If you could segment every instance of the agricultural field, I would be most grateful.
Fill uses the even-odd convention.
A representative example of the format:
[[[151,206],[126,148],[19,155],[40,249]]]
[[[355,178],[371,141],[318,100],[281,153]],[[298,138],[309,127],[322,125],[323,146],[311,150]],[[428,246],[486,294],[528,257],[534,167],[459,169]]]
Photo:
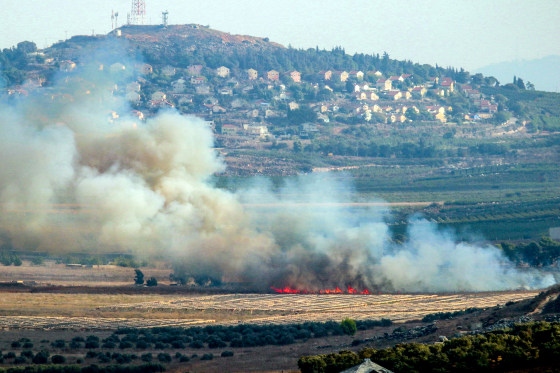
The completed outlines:
[[[348,294],[248,294],[176,295],[149,294],[145,295],[37,293],[3,293],[0,299],[0,328],[61,329],[75,328],[97,330],[116,329],[126,327],[144,328],[161,326],[224,325],[236,325],[241,322],[259,325],[299,323],[310,321],[315,322],[336,321],[347,317],[358,320],[387,319],[398,322],[419,319],[428,314],[439,312],[451,312],[473,307],[484,308],[530,298],[536,295],[535,291],[441,294],[374,294],[370,295]]]
[[[355,203],[387,202],[388,223],[395,234],[406,235],[407,222],[410,216],[420,214],[444,229],[451,229],[457,232],[459,239],[481,238],[492,242],[530,240],[535,240],[548,235],[550,227],[560,227],[560,171],[558,167],[558,155],[548,153],[548,159],[540,159],[539,163],[517,162],[500,158],[476,159],[466,162],[460,159],[434,160],[402,159],[376,159],[374,163],[362,163],[350,167],[326,168],[329,172],[316,172],[312,175],[299,176],[300,181],[312,177],[324,178],[326,182],[335,182],[342,193],[352,196]],[[232,190],[242,189],[251,184],[251,178],[216,178],[216,185]],[[272,179],[273,189],[281,190],[281,186],[288,182],[293,181],[295,177],[277,177]],[[298,200],[309,200],[312,196],[298,194]],[[364,209],[356,205],[352,213],[363,213]]]
[[[32,282],[41,285],[84,286],[118,286],[129,285],[133,283],[134,273],[134,269],[112,265],[75,266],[63,264],[58,264],[51,260],[45,260],[41,265],[33,265],[29,260],[24,260],[21,266],[1,266],[0,275],[0,282]],[[160,268],[143,268],[146,277],[155,277],[164,283],[169,282],[170,269]]]

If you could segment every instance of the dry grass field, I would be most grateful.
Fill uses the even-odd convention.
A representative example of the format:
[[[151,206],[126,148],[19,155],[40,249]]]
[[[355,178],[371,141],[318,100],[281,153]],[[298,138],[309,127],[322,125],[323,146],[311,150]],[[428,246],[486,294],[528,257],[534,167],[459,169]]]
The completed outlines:
[[[46,261],[41,265],[32,265],[25,260],[22,266],[4,266],[0,265],[0,282],[23,281],[33,281],[39,284],[66,285],[77,286],[116,286],[129,285],[133,283],[134,273],[134,269],[110,265],[93,266],[89,268],[85,267],[69,267],[64,264],[57,264],[51,261]],[[154,277],[162,284],[169,283],[169,279],[170,269],[160,268],[142,268],[145,278]]]
[[[0,293],[0,328],[63,329],[88,329],[109,330],[123,327],[185,326],[217,324],[230,325],[242,322],[261,324],[280,324],[310,321],[338,321],[347,317],[355,319],[377,319],[386,318],[399,322],[420,318],[429,313],[462,310],[471,307],[489,307],[534,297],[538,292],[525,291],[519,292],[466,293],[458,294],[388,294],[382,295],[316,294],[230,294],[208,295],[169,295],[153,294],[141,295],[30,293]]]

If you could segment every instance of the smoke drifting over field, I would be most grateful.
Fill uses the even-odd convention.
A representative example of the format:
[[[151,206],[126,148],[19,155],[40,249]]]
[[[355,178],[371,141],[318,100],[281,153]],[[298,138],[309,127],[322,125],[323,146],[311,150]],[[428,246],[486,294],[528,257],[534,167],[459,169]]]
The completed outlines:
[[[47,94],[43,91],[15,104],[0,104],[0,154],[3,164],[0,169],[1,243],[17,248],[57,252],[130,252],[143,257],[162,256],[172,260],[177,274],[203,282],[207,279],[248,282],[256,288],[267,289],[271,286],[313,290],[338,287],[417,291],[493,290],[549,286],[554,280],[536,273],[519,272],[510,265],[497,249],[455,242],[452,236],[439,233],[434,225],[418,219],[411,222],[408,243],[394,244],[384,221],[387,211],[374,209],[356,215],[338,203],[351,202],[353,197],[349,187],[326,177],[310,177],[288,184],[279,192],[273,192],[262,180],[243,192],[233,193],[214,187],[209,180],[213,174],[225,168],[213,149],[213,134],[203,121],[168,111],[141,123],[135,118],[122,118],[126,105],[108,93],[107,73],[96,72],[74,85],[66,83],[59,90],[72,89],[67,96]],[[107,119],[111,109],[121,113],[120,121],[112,123]],[[280,208],[246,208],[247,204],[274,204]],[[83,87],[88,81],[96,83],[87,93]],[[311,199],[315,207],[298,204]]]

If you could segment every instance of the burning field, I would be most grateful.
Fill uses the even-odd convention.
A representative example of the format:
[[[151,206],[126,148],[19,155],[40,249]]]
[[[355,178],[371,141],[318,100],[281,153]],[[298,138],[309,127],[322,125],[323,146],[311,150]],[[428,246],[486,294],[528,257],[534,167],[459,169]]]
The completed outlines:
[[[405,291],[425,292],[487,291],[542,288],[556,283],[554,276],[535,270],[519,270],[493,245],[456,241],[452,232],[441,232],[435,224],[418,217],[411,217],[406,242],[396,242],[387,223],[391,213],[385,206],[372,204],[357,214],[349,206],[360,199],[353,192],[351,181],[332,178],[325,174],[303,176],[278,187],[263,179],[252,180],[243,190],[233,192],[216,187],[211,178],[226,167],[214,148],[212,129],[203,120],[163,110],[144,121],[131,114],[130,105],[112,89],[139,78],[134,72],[118,74],[88,68],[85,62],[72,79],[62,79],[48,91],[62,91],[74,97],[72,101],[53,101],[52,96],[40,90],[23,100],[0,104],[0,153],[3,163],[0,173],[0,243],[4,248],[52,252],[128,253],[150,260],[156,258],[172,263],[176,280],[200,284],[218,284],[223,281],[243,283],[264,293],[272,287],[289,292],[319,293],[339,289],[351,292]],[[72,213],[58,214],[38,206],[71,206]],[[78,88],[87,82],[94,83],[87,95],[80,94]],[[252,204],[277,206],[266,211],[245,207]],[[120,112],[119,121],[108,120],[107,113]],[[118,46],[101,46],[99,50],[118,51]],[[108,56],[88,56],[91,61],[101,61]],[[110,57],[125,60],[126,55]]]

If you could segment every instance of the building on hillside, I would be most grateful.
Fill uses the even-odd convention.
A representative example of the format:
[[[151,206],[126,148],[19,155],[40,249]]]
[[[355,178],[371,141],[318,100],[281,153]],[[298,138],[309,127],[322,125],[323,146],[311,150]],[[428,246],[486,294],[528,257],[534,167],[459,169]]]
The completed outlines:
[[[141,88],[141,86],[138,82],[134,81],[135,82],[129,82],[131,83],[127,84],[126,89],[127,92],[140,92]]]
[[[392,81],[388,79],[381,78],[376,81],[376,88],[379,90],[384,91],[388,91],[392,89]]]
[[[386,98],[389,100],[393,100],[395,101],[400,99],[401,97],[402,99],[402,92],[398,91],[389,91],[387,92],[386,93]]]
[[[367,96],[366,92],[358,92],[354,94],[355,99],[359,101],[368,99],[367,98]]]
[[[169,77],[171,77],[175,75],[176,73],[176,68],[172,66],[168,65],[161,70],[162,75]]]
[[[243,124],[243,128],[248,135],[254,137],[258,137],[262,138],[268,135],[268,129],[267,127],[263,125],[251,124]]]
[[[143,75],[149,75],[153,74],[153,67],[149,64],[142,64],[137,66],[137,70]]]
[[[401,97],[406,100],[409,100],[412,96],[410,92],[408,91],[401,91]]]
[[[417,86],[413,88],[412,87],[411,93],[414,98],[423,98],[427,92],[427,90],[425,87]]]
[[[187,94],[179,93],[177,94],[173,94],[173,96],[177,103],[182,105],[189,104],[193,102],[193,95]]]
[[[223,124],[221,128],[221,134],[224,135],[237,135],[241,129],[240,128],[240,127],[230,124]]]
[[[250,68],[251,69],[246,70],[247,79],[250,80],[254,80],[258,79],[258,71],[254,69]]]
[[[439,80],[439,78],[437,77],[429,77],[426,83],[426,86],[429,87],[433,87],[433,86],[438,84]]]
[[[197,85],[195,88],[196,95],[197,94],[202,95],[206,95],[210,94],[210,87],[207,85]]]
[[[318,73],[319,79],[326,80],[330,80],[332,76],[332,71],[328,70],[326,71],[321,71]]]
[[[452,79],[450,78],[442,78],[439,84],[440,88],[447,92],[448,94],[454,92],[454,83]]]
[[[364,73],[361,71],[350,71],[349,76],[349,77],[354,79],[361,80],[364,78]]]
[[[224,78],[227,78],[230,74],[230,69],[224,66],[219,66],[215,71],[217,76]]]
[[[190,83],[193,85],[201,85],[205,83],[206,83],[207,80],[206,77],[200,76],[192,76],[190,79]]]
[[[158,100],[153,100],[149,102],[149,106],[153,108],[173,108],[174,106],[173,104],[165,100],[157,101]]]
[[[354,87],[354,92],[369,91],[374,90],[366,83],[362,83],[360,84],[355,84]]]
[[[161,91],[155,91],[151,96],[151,100],[154,101],[162,101],[166,100],[167,97],[165,93]]]
[[[482,95],[481,94],[478,90],[468,89],[464,90],[463,91],[469,98],[474,100],[477,99],[481,99]]]
[[[348,72],[344,71],[336,71],[332,73],[332,79],[339,82],[345,82],[347,81],[349,76]]]
[[[366,91],[367,97],[367,99],[373,101],[379,100],[379,97],[375,92],[369,91],[367,93]]]
[[[191,65],[187,67],[187,73],[190,75],[201,75],[201,74],[203,67],[202,65]]]
[[[171,83],[173,93],[181,93],[185,92],[187,86],[187,82],[182,78],[179,79]]]
[[[215,114],[225,114],[227,111],[228,110],[223,107],[218,105],[213,105],[212,108],[212,113]]]
[[[279,79],[279,72],[275,70],[271,70],[267,72],[267,79],[271,81],[278,81]]]
[[[445,114],[445,108],[442,106],[437,105],[435,106],[426,106],[426,110],[431,114],[434,115],[435,119],[439,120],[440,122],[445,123],[447,120]]]
[[[297,102],[293,101],[288,104],[290,112],[291,111],[298,109],[299,109],[299,104]]]
[[[301,81],[301,73],[295,70],[294,71],[290,71],[285,74],[288,76],[289,76],[291,80],[295,83],[300,83]]]
[[[428,91],[433,93],[432,94],[443,97],[444,95],[445,97],[445,90],[444,90],[440,88],[433,88],[435,89],[431,89]]]
[[[138,103],[141,101],[141,97],[139,93],[134,91],[129,91],[125,96],[126,100],[133,103]]]
[[[75,69],[77,64],[70,60],[66,60],[59,63],[59,70],[65,72],[69,72]]]

